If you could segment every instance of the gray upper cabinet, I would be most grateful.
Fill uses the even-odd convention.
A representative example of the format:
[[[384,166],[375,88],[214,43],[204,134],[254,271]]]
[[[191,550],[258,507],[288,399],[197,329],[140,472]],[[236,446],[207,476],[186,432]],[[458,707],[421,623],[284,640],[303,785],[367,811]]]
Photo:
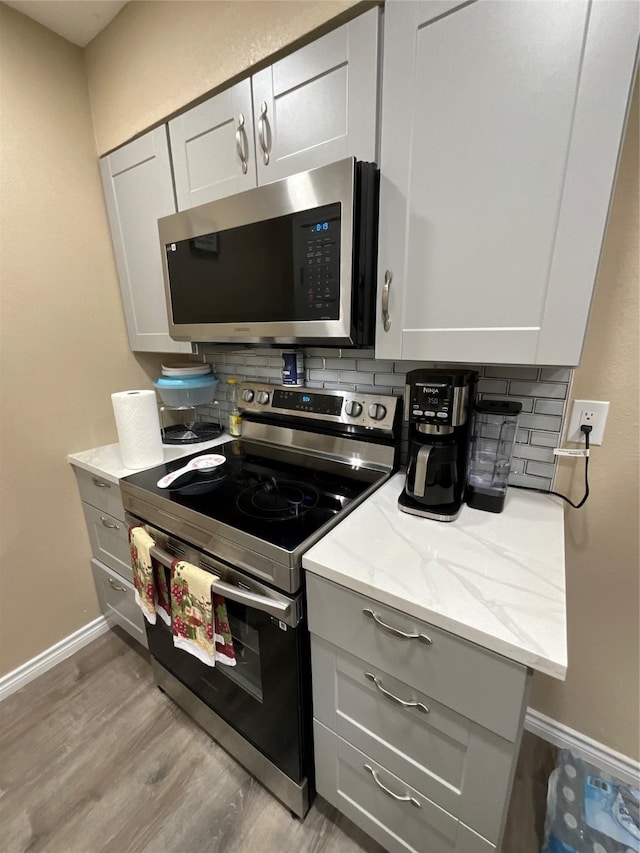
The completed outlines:
[[[638,43],[637,3],[624,0],[562,3],[428,0],[414,3],[388,1],[385,8],[385,53],[382,106],[379,289],[376,347],[377,357],[441,361],[575,365],[579,363],[630,96]]]
[[[351,156],[363,160],[376,162],[378,68],[379,10],[375,8],[311,43],[254,75],[252,79],[254,110],[255,141],[259,184],[267,183]]]
[[[173,341],[169,335],[158,234],[157,220],[176,211],[166,129],[161,127],[135,140],[101,159],[100,167],[118,272],[130,345],[133,351],[173,353],[191,352],[191,344]]]
[[[169,122],[169,130],[178,209],[182,210],[257,186],[252,112],[251,81],[246,79],[186,112]]]
[[[351,156],[370,161],[377,161],[378,48],[380,20],[377,7],[171,120],[167,127],[157,128],[103,158],[100,164],[131,349],[138,352],[191,353],[191,344],[172,340],[169,335],[157,222],[159,218],[269,182]]]
[[[378,74],[379,11],[371,10],[172,120],[169,126],[178,208],[182,210],[351,156],[370,161],[376,161]]]

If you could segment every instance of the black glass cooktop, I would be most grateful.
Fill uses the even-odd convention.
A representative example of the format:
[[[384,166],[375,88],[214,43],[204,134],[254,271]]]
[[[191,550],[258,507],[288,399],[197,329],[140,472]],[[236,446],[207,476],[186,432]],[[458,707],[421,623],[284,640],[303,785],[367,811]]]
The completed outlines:
[[[324,460],[315,460],[292,451],[266,447],[254,442],[238,440],[123,478],[125,483],[129,483],[164,499],[170,504],[177,504],[292,552],[320,528],[336,516],[382,476],[379,472]],[[169,490],[158,487],[157,482],[166,474],[181,468],[191,459],[204,453],[219,454],[226,458],[225,462],[210,472],[197,472],[187,481],[175,481],[179,488]]]

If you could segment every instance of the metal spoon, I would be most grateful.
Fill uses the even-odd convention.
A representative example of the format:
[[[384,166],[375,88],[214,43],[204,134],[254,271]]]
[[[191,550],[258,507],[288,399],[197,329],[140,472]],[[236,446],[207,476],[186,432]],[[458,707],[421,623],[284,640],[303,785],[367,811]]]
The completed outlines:
[[[216,454],[206,454],[194,458],[188,462],[185,466],[162,477],[157,483],[158,488],[166,488],[175,482],[178,478],[195,471],[203,471],[212,470],[227,461],[224,455]]]

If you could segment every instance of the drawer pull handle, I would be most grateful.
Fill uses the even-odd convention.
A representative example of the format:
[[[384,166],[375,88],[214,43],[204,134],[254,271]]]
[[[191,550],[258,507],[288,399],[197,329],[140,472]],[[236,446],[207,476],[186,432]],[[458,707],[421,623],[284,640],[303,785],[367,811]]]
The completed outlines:
[[[430,713],[430,709],[423,703],[415,701],[407,701],[400,698],[390,692],[385,688],[374,674],[370,672],[365,672],[366,678],[373,682],[378,690],[386,697],[395,703],[406,708],[415,708],[423,713]]]
[[[114,582],[112,578],[108,578],[108,581],[111,587],[115,590],[121,592],[127,592],[126,588],[118,585]]]
[[[108,521],[105,517],[101,517],[101,521],[103,526],[107,528],[112,529],[118,530],[119,526]]]
[[[432,645],[432,641],[427,635],[419,633],[407,633],[384,622],[376,613],[369,609],[363,609],[363,614],[372,619],[380,627],[394,635],[406,639],[416,639],[428,645]]]
[[[105,482],[95,477],[92,477],[92,481],[95,486],[101,488],[111,488],[111,483]]]
[[[383,784],[379,779],[375,770],[369,765],[365,763],[364,768],[372,775],[375,782],[387,795],[400,802],[408,802],[417,808],[421,808],[421,803],[414,798],[407,795],[405,796],[401,796],[392,791]]]

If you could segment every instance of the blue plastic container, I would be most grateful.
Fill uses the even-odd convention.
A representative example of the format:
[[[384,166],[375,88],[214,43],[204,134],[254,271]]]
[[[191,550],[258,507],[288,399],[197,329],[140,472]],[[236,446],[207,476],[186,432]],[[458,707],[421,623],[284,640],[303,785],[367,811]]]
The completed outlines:
[[[187,374],[189,368],[167,368],[163,367],[163,374],[170,371],[172,375],[164,375],[152,382],[164,404],[168,406],[179,407],[206,405],[212,402],[215,398],[216,388],[219,380],[209,370],[203,372],[203,366],[194,366],[192,375]]]

